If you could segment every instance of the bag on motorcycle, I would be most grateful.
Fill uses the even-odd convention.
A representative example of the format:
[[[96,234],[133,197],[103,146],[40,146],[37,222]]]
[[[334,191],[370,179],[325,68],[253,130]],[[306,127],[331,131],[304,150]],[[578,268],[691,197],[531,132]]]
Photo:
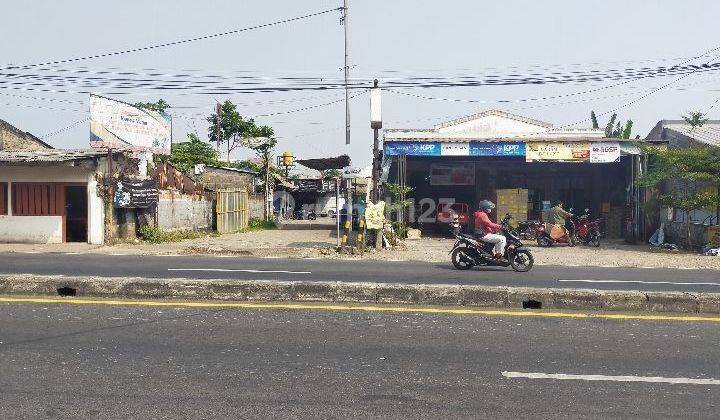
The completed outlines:
[[[551,238],[556,241],[565,237],[566,235],[566,228],[563,226],[558,224],[554,224],[551,228],[550,235]]]

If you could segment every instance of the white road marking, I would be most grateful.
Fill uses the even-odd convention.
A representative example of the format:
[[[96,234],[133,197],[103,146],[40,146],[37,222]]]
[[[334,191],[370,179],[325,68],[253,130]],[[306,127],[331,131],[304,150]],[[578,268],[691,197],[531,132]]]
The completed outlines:
[[[29,254],[39,254],[43,252],[41,251],[19,251],[20,253]]]
[[[111,253],[107,255],[116,256],[126,256],[130,254],[120,253]]]
[[[677,377],[679,378],[657,377],[635,376],[589,375],[563,374],[535,373],[513,372],[503,371],[502,376],[509,378],[542,379],[569,380],[598,381],[625,382],[667,383],[672,384],[716,385],[720,385],[720,380],[712,379],[701,379]]]
[[[168,271],[197,271],[220,272],[236,272],[259,273],[271,273],[294,274],[312,274],[308,271],[296,271],[274,270],[265,270],[243,269],[231,269],[209,268],[168,268]]]
[[[566,282],[589,283],[623,283],[646,284],[656,284],[679,285],[695,285],[716,286],[720,286],[720,283],[710,282],[681,282],[659,281],[652,281],[630,280],[597,280],[575,279],[559,279],[558,282]]]
[[[81,253],[79,252],[66,252],[65,255],[78,255]]]

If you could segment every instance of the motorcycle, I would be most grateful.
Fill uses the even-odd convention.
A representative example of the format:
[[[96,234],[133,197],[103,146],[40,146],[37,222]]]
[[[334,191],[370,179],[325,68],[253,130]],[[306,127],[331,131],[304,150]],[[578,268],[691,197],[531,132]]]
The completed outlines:
[[[544,223],[539,223],[536,227],[536,241],[539,246],[544,247],[549,247],[555,244],[564,243],[571,247],[575,246],[576,242],[576,222],[574,216],[566,219],[565,228],[566,232],[564,236],[556,239],[552,238],[550,230],[552,225]]]
[[[518,222],[517,232],[522,239],[531,240],[536,240],[537,237],[538,225],[541,225],[543,223],[537,221],[531,220],[523,221]]]
[[[456,236],[457,240],[450,252],[452,262],[455,268],[461,270],[467,270],[475,266],[499,266],[504,267],[511,266],[516,272],[527,272],[533,267],[534,259],[529,249],[524,246],[521,241],[519,235],[510,228],[509,223],[511,217],[508,213],[501,221],[501,234],[505,236],[507,240],[507,244],[502,259],[495,259],[493,255],[494,244],[483,242],[470,235],[461,233]]]
[[[576,240],[581,243],[586,245],[591,244],[596,247],[600,247],[600,240],[601,236],[600,227],[601,219],[597,219],[593,221],[590,221],[590,213],[589,209],[585,209],[585,213],[577,218],[576,227],[577,225],[576,236]]]

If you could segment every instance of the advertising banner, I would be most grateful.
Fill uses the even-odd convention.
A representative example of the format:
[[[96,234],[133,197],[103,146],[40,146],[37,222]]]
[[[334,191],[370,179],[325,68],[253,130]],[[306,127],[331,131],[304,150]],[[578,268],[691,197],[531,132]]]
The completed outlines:
[[[539,161],[582,162],[590,160],[590,143],[586,142],[528,142],[526,146],[526,159],[528,162]]]
[[[451,143],[441,143],[441,156],[469,156],[469,143]]]
[[[129,104],[100,96],[90,95],[90,146],[97,148],[111,148],[136,151],[142,151],[160,154],[170,154],[171,144],[171,120],[169,115],[145,109],[141,109]]]
[[[525,156],[525,143],[519,142],[489,142],[471,141],[469,145],[469,150],[470,156]]]
[[[159,194],[156,180],[150,179],[148,180],[126,180],[118,181],[114,197],[114,206],[120,208],[147,208],[156,204],[159,198]]]
[[[412,142],[408,141],[392,142],[389,141],[384,143],[383,147],[385,156],[400,156],[404,155],[411,156],[441,156],[441,146],[439,142]]]
[[[619,142],[596,142],[591,144],[590,155],[590,163],[606,163],[619,162],[621,151]]]
[[[378,201],[376,204],[372,203],[368,203],[365,209],[365,213],[366,229],[382,229],[384,225],[385,219],[384,213],[385,213],[385,201]]]
[[[475,185],[475,168],[473,163],[465,163],[449,164],[444,164],[434,163],[430,165],[430,185]]]

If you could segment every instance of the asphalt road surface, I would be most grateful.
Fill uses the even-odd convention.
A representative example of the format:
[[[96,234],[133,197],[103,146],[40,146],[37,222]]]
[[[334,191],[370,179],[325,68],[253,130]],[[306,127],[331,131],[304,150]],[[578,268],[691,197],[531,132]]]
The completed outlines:
[[[720,292],[720,272],[716,270],[695,270],[583,267],[535,266],[529,273],[517,273],[509,268],[475,268],[469,271],[458,271],[449,263],[326,260],[199,256],[200,255],[173,256],[102,255],[94,254],[40,254],[0,253],[0,273],[50,274],[72,276],[126,276],[156,278],[221,279],[317,281],[375,282],[539,287],[621,290],[709,292]]]
[[[49,419],[233,418],[716,418],[720,410],[720,331],[718,322],[544,318],[504,315],[500,316],[317,310],[83,305],[60,303],[21,303],[0,301],[0,411],[2,418]]]

